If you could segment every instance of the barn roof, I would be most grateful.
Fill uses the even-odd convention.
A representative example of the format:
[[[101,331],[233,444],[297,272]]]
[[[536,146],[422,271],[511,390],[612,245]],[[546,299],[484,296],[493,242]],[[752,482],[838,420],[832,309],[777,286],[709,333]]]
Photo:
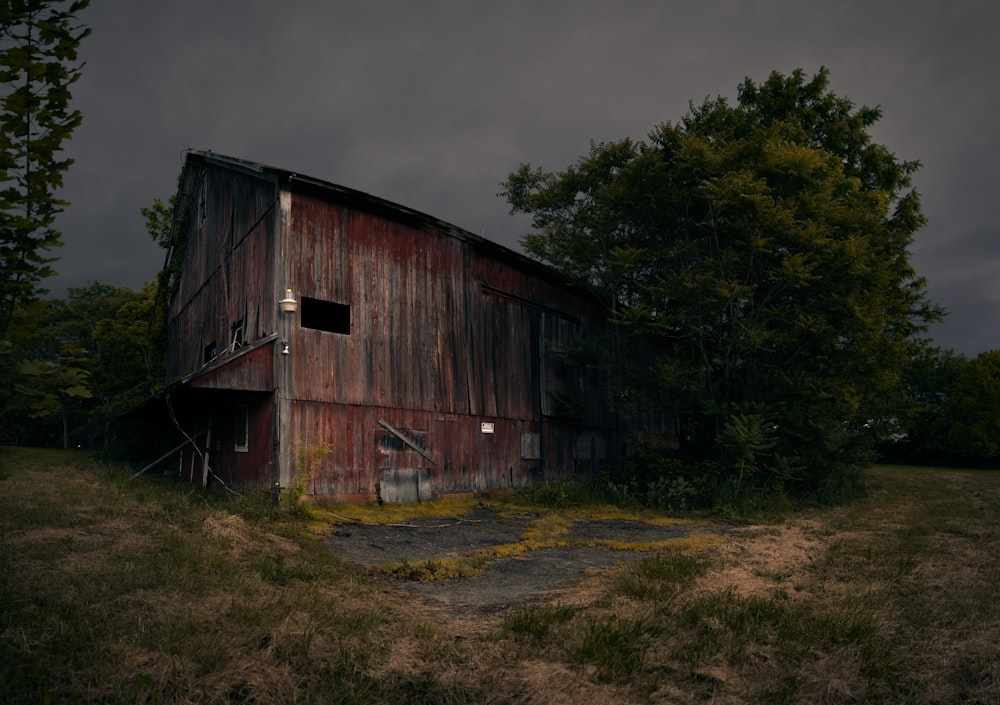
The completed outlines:
[[[510,262],[537,275],[594,295],[591,289],[570,283],[566,277],[545,264],[497,243],[430,215],[358,190],[295,172],[217,153],[210,150],[189,149],[186,163],[197,162],[210,163],[251,174],[260,178],[271,179],[280,185],[292,191],[311,195],[412,225],[429,227],[469,243],[494,258]]]

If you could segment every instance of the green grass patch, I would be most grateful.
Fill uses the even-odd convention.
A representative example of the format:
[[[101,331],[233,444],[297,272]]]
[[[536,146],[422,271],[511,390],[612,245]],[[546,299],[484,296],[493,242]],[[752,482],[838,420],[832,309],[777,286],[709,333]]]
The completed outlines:
[[[582,610],[578,607],[559,604],[554,605],[530,604],[524,607],[509,612],[504,618],[504,628],[507,634],[526,641],[541,645],[554,636],[557,628],[568,623]]]
[[[615,615],[608,617],[587,617],[582,620],[579,631],[579,640],[571,651],[571,657],[578,665],[592,668],[596,681],[603,683],[611,683],[641,679],[643,671],[643,659],[649,644],[648,623],[642,620]]]
[[[685,586],[705,572],[709,564],[704,555],[676,550],[668,551],[621,566],[615,573],[616,588],[621,594],[635,599],[660,602],[676,597]]]

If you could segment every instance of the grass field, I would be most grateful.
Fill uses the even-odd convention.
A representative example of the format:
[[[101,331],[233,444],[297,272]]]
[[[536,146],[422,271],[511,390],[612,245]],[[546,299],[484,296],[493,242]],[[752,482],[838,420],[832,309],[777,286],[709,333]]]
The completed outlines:
[[[1000,472],[879,466],[869,471],[869,497],[847,506],[796,512],[777,522],[755,525],[711,548],[694,553],[666,552],[595,574],[569,594],[502,614],[445,614],[429,610],[407,590],[337,560],[315,536],[315,523],[251,497],[221,500],[185,487],[142,478],[128,482],[129,468],[105,465],[81,453],[2,448],[0,460],[0,703],[701,703],[1000,703]]]

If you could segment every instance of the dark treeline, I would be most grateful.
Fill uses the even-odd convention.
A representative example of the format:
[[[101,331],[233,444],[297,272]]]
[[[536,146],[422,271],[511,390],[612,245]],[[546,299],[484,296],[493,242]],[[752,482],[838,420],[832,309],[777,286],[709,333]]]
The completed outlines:
[[[150,283],[140,291],[93,282],[86,287],[69,289],[67,298],[40,299],[20,308],[4,349],[3,386],[5,390],[0,425],[0,439],[6,444],[107,449],[121,443],[122,416],[162,389],[164,344],[162,317],[154,315],[157,288]]]

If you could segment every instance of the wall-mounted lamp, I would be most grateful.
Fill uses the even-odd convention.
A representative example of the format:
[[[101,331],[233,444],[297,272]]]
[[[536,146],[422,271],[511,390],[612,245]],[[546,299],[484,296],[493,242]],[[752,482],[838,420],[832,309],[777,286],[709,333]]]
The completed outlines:
[[[290,353],[289,346],[288,342],[284,341],[282,343],[282,347],[281,354],[284,355],[289,355]]]
[[[298,307],[298,303],[294,297],[291,288],[285,290],[285,297],[278,302],[280,309],[283,313],[287,313],[292,314],[296,312]]]

